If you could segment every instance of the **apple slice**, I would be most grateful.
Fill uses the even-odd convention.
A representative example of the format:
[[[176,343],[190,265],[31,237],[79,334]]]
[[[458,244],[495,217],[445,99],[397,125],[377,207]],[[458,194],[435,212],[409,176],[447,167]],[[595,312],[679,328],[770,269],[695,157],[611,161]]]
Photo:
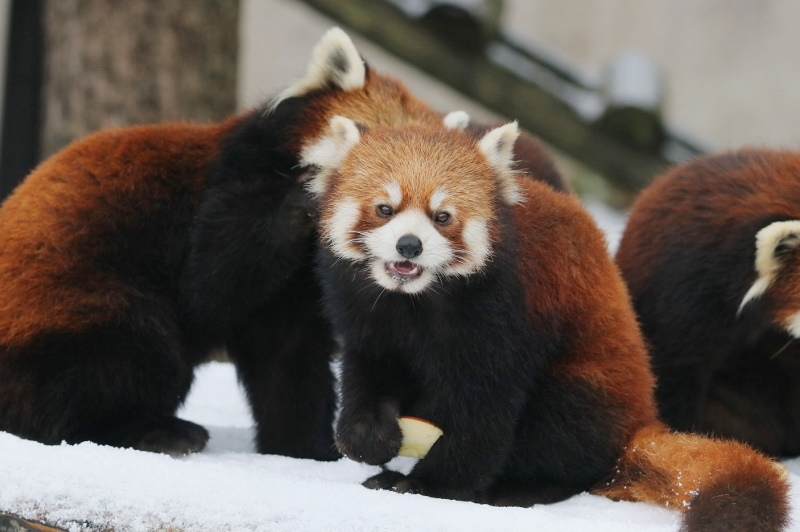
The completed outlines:
[[[414,417],[408,416],[401,416],[398,421],[403,437],[402,443],[398,455],[421,459],[425,457],[430,449],[433,445],[443,433],[441,429],[429,421]]]

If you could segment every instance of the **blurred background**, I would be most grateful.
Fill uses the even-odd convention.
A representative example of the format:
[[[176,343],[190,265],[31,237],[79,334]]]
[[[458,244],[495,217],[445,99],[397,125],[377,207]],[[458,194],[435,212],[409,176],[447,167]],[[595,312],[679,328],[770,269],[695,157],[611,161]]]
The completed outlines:
[[[209,121],[258,105],[302,73],[312,47],[329,26],[343,26],[371,66],[402,79],[415,94],[443,112],[465,108],[475,119],[492,122],[513,119],[550,144],[567,179],[578,192],[623,208],[643,185],[669,165],[707,151],[752,145],[797,149],[800,144],[800,73],[795,25],[800,16],[800,2],[791,0],[395,0],[0,0],[0,72],[6,72],[2,89],[2,135],[0,139],[0,196],[6,195],[38,162],[73,140],[101,128],[166,120]]]

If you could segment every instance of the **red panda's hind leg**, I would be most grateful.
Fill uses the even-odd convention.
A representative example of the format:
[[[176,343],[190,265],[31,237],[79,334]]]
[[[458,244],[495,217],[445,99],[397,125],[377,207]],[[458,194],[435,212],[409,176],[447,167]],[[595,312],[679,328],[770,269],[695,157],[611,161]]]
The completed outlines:
[[[126,419],[118,419],[112,423],[104,423],[105,431],[94,431],[86,437],[78,437],[79,440],[89,440],[102,444],[179,456],[204,450],[210,434],[203,426],[172,416],[153,417]]]
[[[201,426],[175,418],[174,414],[188,393],[193,377],[193,367],[198,360],[186,350],[169,307],[153,298],[129,305],[125,312],[110,316],[108,321],[75,332],[41,333],[23,345],[0,347],[0,428],[25,438],[51,444],[91,441],[102,444],[179,455],[202,450],[209,435]]]

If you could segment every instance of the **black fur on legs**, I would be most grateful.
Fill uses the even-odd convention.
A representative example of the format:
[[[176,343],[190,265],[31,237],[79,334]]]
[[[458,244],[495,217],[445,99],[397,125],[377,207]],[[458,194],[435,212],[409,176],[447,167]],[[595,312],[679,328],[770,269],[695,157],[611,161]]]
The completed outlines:
[[[320,291],[313,275],[315,221],[303,183],[304,169],[298,167],[295,155],[281,145],[285,140],[281,133],[297,121],[304,108],[303,102],[295,99],[285,102],[267,117],[257,112],[243,120],[225,141],[191,227],[190,245],[181,280],[181,311],[193,340],[201,345],[225,344],[248,395],[257,428],[256,445],[258,452],[327,460],[340,457],[333,447],[332,426],[335,407],[334,382],[329,363],[336,346],[328,324],[321,314]]]
[[[402,443],[402,434],[397,422],[400,412],[398,402],[393,400],[381,399],[376,404],[372,411],[363,410],[357,413],[350,412],[350,403],[347,411],[343,413],[343,421],[337,426],[336,443],[338,449],[345,455],[355,460],[372,465],[380,465],[387,462],[397,455]]]
[[[138,449],[138,450],[164,453],[173,456],[179,456],[200,451],[204,449],[209,438],[209,433],[205,428],[194,423],[171,416],[128,419],[121,416],[115,416],[115,420],[104,423],[109,428],[104,432],[97,432],[90,438],[84,436],[76,439],[80,441],[90,439],[97,443]]]
[[[279,132],[301,118],[302,104],[293,100],[284,103],[266,119],[259,112],[247,117],[226,137],[201,198],[190,229],[188,251],[181,276],[181,312],[194,335],[220,342],[231,335],[233,326],[276,296],[275,292],[282,289],[297,269],[307,264],[314,245],[315,224],[302,180],[306,170],[298,166],[295,155],[279,146],[282,140]]]
[[[154,298],[132,300],[127,313],[127,320],[104,324],[78,334],[45,334],[22,349],[6,350],[0,359],[6,364],[0,372],[0,386],[7,391],[35,389],[40,391],[21,417],[0,402],[0,424],[21,436],[53,444],[63,441],[74,443],[87,440],[110,445],[178,455],[202,450],[209,434],[201,427],[165,414],[175,412],[187,394],[193,378],[193,365],[186,362],[193,357],[181,346],[179,332],[169,311]],[[15,382],[7,382],[8,375],[12,375]]]
[[[308,264],[298,270],[273,299],[236,325],[228,343],[229,354],[238,367],[240,379],[246,390],[257,428],[256,445],[258,452],[324,460],[334,460],[342,457],[334,448],[332,421],[336,405],[330,361],[335,345],[329,324],[321,314],[320,293],[310,260]]]
[[[501,482],[494,485],[481,496],[477,502],[498,506],[511,507],[530,507],[537,504],[549,504],[565,500],[584,491],[584,487],[580,486],[553,484],[537,484],[533,482],[516,483],[510,482]]]
[[[547,336],[547,330],[531,331],[520,312],[522,292],[509,262],[513,245],[507,240],[485,272],[466,279],[452,279],[441,293],[430,292],[417,297],[382,290],[367,275],[353,272],[352,267],[322,249],[318,271],[326,288],[326,303],[335,328],[343,334],[347,346],[342,367],[342,407],[336,430],[338,448],[353,459],[369,463],[384,463],[395,455],[399,447],[398,412],[436,422],[449,437],[442,438],[414,468],[407,479],[385,473],[369,480],[368,487],[465,500],[480,500],[482,493],[500,477],[524,463],[522,475],[543,474],[555,483],[561,477],[571,480],[576,491],[585,490],[602,478],[613,464],[620,439],[613,410],[600,422],[595,415],[603,394],[560,380],[549,384],[545,368],[558,348],[556,340]],[[549,441],[529,442],[527,431]],[[542,453],[542,449],[553,449],[554,458]]]

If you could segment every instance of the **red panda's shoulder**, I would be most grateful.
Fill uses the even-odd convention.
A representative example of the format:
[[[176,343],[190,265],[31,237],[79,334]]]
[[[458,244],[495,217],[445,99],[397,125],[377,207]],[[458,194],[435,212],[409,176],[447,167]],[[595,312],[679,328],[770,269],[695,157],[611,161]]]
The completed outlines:
[[[544,183],[524,178],[518,178],[517,182],[523,194],[523,201],[513,207],[515,226],[522,253],[529,255],[525,260],[566,260],[577,253],[584,258],[589,257],[599,260],[605,260],[608,256],[604,235],[591,216],[583,207],[577,197],[559,193]],[[545,248],[548,253],[539,253]]]
[[[654,385],[646,349],[622,278],[609,254],[604,234],[576,197],[557,192],[547,185],[524,178],[520,183],[525,200],[514,208],[514,226],[517,233],[518,273],[526,299],[526,312],[534,330],[553,330],[555,336],[565,343],[565,354],[556,366],[562,375],[586,380],[600,389],[609,401],[627,405],[628,426],[655,419],[655,407],[650,399]]]
[[[108,318],[112,308],[123,300],[124,289],[113,274],[94,267],[98,255],[107,253],[139,227],[169,223],[176,211],[195,200],[208,173],[228,123],[207,126],[178,124],[136,126],[97,132],[73,143],[39,165],[15,190],[0,207],[0,277],[6,281],[0,309],[0,342],[7,346],[25,343],[46,326],[56,330],[74,330]]]

